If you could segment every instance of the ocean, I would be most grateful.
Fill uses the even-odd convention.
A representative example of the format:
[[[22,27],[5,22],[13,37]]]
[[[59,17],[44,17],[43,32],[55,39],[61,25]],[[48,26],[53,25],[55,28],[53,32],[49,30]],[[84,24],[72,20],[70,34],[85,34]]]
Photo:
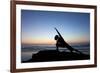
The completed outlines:
[[[21,48],[21,61],[26,61],[32,58],[32,54],[35,54],[42,50],[56,50],[56,46],[54,45],[22,45]],[[90,55],[90,45],[88,44],[75,44],[70,46],[72,46],[72,47],[80,51],[85,54]],[[65,51],[70,52],[67,48],[59,48],[59,51]]]

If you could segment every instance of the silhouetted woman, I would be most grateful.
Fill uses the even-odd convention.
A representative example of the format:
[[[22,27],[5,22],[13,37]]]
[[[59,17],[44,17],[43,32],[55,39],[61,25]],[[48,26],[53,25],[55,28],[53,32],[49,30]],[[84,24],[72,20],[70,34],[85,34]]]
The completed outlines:
[[[71,54],[73,51],[79,52],[77,53],[83,54],[81,52],[76,49],[75,49],[72,47],[66,42],[65,41],[62,37],[61,35],[55,27],[56,32],[57,30],[58,35],[56,35],[54,39],[56,40],[56,48],[58,52],[60,50],[57,48],[61,47],[66,48],[69,50],[70,50]]]
[[[65,47],[69,49],[71,53],[73,50],[73,48],[66,43],[62,38],[57,35],[55,36],[56,44],[56,48],[58,52],[60,50],[57,48],[61,47],[65,48]]]

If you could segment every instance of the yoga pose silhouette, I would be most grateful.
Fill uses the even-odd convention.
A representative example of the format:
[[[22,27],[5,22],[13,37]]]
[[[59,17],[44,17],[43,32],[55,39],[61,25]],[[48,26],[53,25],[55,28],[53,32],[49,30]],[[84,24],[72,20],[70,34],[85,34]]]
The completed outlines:
[[[56,50],[59,51],[59,49],[57,48],[62,47],[64,48],[65,47],[71,51],[69,52],[73,53],[73,51],[75,51],[81,54],[83,54],[81,52],[76,49],[75,49],[72,47],[66,42],[65,41],[61,35],[55,27],[56,32],[57,30],[58,35],[55,36],[56,44]]]

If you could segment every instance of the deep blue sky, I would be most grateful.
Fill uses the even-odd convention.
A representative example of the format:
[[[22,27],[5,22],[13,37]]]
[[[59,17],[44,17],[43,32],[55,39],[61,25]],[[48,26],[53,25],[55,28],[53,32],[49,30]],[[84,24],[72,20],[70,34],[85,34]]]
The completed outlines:
[[[90,38],[90,14],[88,13],[84,13],[68,12],[64,12],[48,11],[44,11],[28,10],[21,10],[21,22],[22,28],[21,26],[22,30],[22,43],[31,44],[53,44],[55,43],[54,36],[57,34],[54,28],[55,27],[56,27],[63,37],[64,38],[66,42],[73,43],[80,43],[89,42]]]

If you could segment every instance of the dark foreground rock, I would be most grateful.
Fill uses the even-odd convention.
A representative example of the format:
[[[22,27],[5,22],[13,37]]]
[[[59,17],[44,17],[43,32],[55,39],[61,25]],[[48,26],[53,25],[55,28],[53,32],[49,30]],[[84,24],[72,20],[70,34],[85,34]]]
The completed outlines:
[[[32,57],[32,59],[25,61],[22,62],[41,62],[54,61],[66,61],[71,60],[69,61],[74,60],[83,60],[90,59],[90,55],[82,54],[77,53],[63,52],[59,52],[55,50],[42,50],[44,51],[39,51],[37,54],[33,54]]]

